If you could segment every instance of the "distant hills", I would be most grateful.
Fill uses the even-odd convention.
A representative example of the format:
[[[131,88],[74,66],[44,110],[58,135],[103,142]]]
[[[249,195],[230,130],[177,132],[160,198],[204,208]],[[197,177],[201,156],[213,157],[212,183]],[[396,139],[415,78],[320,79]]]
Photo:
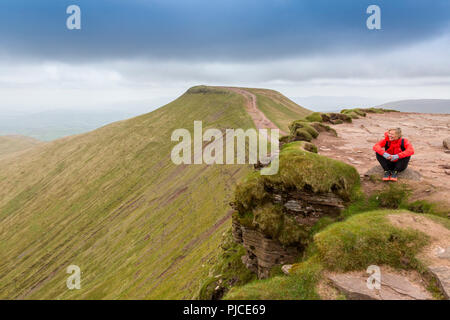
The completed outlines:
[[[27,136],[44,141],[49,141],[66,136],[83,133],[96,129],[104,125],[138,115],[136,112],[132,112],[115,110],[91,111],[69,110],[50,110],[37,113],[18,115],[11,115],[6,112],[0,114],[0,135],[9,135],[14,134]]]
[[[4,136],[0,136],[0,157],[8,154],[28,149],[39,144],[40,142],[39,140],[29,137],[17,135],[8,135]]]
[[[379,99],[365,98],[366,97],[336,96],[311,96],[309,97],[296,97],[292,98],[295,102],[312,110],[319,111],[340,112],[338,111],[344,108],[367,108],[372,107],[394,109],[404,112],[433,113],[450,113],[450,99],[414,99],[393,101],[385,103]]]
[[[49,141],[63,137],[87,132],[116,121],[130,118],[146,112],[145,104],[141,102],[140,106],[131,106],[122,110],[117,108],[100,110],[52,110],[29,114],[16,114],[7,111],[0,114],[0,135],[19,135],[28,136],[43,141]],[[292,98],[296,103],[311,110],[317,111],[338,112],[342,109],[359,107],[366,108],[371,107],[392,108],[400,111],[409,112],[438,113],[450,113],[450,100],[439,99],[402,100],[385,103],[378,99],[359,97],[311,96],[309,97],[296,97]],[[278,117],[278,126],[285,130],[289,119],[294,115],[292,113],[286,118]],[[264,102],[264,96],[260,96],[261,108],[262,112],[275,114]],[[285,113],[290,111],[284,107],[281,107]],[[247,89],[254,90],[257,94],[257,89]]]
[[[328,112],[338,112],[342,109],[347,108],[347,109],[356,108],[368,108],[383,103],[383,100],[364,97],[352,96],[308,96],[304,97],[291,97],[295,102],[311,110],[317,111]]]
[[[450,99],[416,99],[414,100],[402,100],[385,103],[376,107],[384,108],[393,109],[404,112],[432,113],[450,113]]]

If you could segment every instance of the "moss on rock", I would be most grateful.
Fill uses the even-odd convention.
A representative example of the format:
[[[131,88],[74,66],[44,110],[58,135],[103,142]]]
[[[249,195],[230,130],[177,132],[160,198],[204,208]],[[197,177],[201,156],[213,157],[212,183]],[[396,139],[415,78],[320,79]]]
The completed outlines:
[[[333,135],[337,137],[337,133],[335,129],[330,127],[329,125],[324,124],[320,122],[313,122],[309,124],[317,131],[319,132],[329,132],[333,134]]]
[[[250,174],[245,181],[237,186],[235,194],[235,203],[239,212],[243,213],[251,210],[257,206],[263,204],[271,199],[269,192],[275,189],[281,192],[295,190],[304,191],[308,191],[316,193],[326,193],[331,192],[336,194],[345,200],[350,200],[356,189],[359,188],[360,180],[359,175],[354,167],[337,160],[332,159],[313,153],[304,150],[304,145],[300,142],[294,142],[284,145],[280,153],[279,170],[276,175],[262,176],[257,172]]]
[[[307,122],[303,120],[295,120],[297,121],[293,121],[289,127],[291,135],[292,136],[294,140],[310,141],[313,139],[311,138],[316,138],[319,134],[319,132]]]
[[[306,120],[310,122],[322,122],[322,117],[320,112],[313,112],[313,113],[305,117],[305,121]]]
[[[224,294],[233,286],[243,285],[255,279],[256,277],[251,271],[246,268],[242,262],[241,257],[246,254],[246,252],[243,246],[234,242],[232,237],[231,228],[223,235],[221,246],[222,250],[218,257],[216,262],[213,266],[209,276],[202,284],[197,297],[202,300],[214,300],[221,299]]]
[[[285,135],[279,138],[280,144],[282,146],[284,144],[291,142],[291,136],[289,135]]]
[[[366,112],[365,112],[359,108],[356,108],[352,109],[345,109],[341,110],[341,113],[346,114],[350,116],[354,119],[358,119],[360,117],[364,117],[366,116]]]
[[[283,149],[286,153],[288,150],[302,150],[310,152],[317,153],[318,151],[317,147],[313,144],[306,141],[295,141],[283,145],[281,148],[282,151]]]
[[[350,123],[352,122],[352,118],[349,115],[341,113],[322,113],[322,121],[324,122],[328,122],[334,124],[340,124],[345,122]]]
[[[306,129],[300,128],[295,131],[292,139],[295,141],[306,141],[310,142],[313,138],[313,137]]]
[[[308,242],[311,228],[304,225],[298,224],[292,216],[288,215],[283,215],[283,220],[277,240],[283,245],[287,246],[294,245],[298,245],[302,247],[306,246]]]
[[[284,215],[281,206],[270,203],[265,203],[264,205],[260,206],[253,210],[253,214],[254,218],[251,226],[261,231],[266,235],[273,239],[277,239],[280,234],[284,221]]]
[[[307,243],[310,233],[310,227],[303,225],[297,223],[294,218],[284,213],[282,206],[268,202],[255,208],[251,213],[237,214],[237,221],[246,227],[261,231],[265,235],[285,246],[300,246],[304,247]]]

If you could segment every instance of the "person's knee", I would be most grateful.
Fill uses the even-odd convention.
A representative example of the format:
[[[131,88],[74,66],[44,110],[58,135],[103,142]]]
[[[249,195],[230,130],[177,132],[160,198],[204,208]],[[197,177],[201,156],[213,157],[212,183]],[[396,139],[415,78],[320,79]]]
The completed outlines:
[[[409,161],[410,159],[410,157],[408,157],[399,160],[396,165],[396,171],[400,172],[405,170],[408,166]]]
[[[376,157],[377,160],[381,163],[385,163],[386,161],[386,159],[384,157],[377,153],[375,153]]]

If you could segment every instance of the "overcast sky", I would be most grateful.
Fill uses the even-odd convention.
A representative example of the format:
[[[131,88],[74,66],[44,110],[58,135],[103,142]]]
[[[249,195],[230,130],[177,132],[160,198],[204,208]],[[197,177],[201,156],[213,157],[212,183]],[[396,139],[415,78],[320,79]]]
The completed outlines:
[[[102,0],[1,0],[0,5],[0,112],[33,112],[51,109],[70,109],[144,108],[150,110],[172,100],[191,86],[200,84],[275,88],[292,98],[315,96],[342,96],[363,97],[382,102],[392,100],[422,98],[450,98],[450,0],[421,1],[311,0]],[[74,3],[81,8],[81,30],[68,30],[66,26],[66,8]],[[381,30],[370,30],[366,28],[367,8],[371,3],[381,7]]]

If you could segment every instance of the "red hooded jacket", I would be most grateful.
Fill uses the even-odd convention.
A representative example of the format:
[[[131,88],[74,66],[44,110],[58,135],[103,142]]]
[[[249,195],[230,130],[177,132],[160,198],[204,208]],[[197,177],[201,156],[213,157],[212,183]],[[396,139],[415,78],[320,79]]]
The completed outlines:
[[[382,155],[386,152],[392,155],[398,154],[399,158],[403,158],[408,157],[414,154],[414,150],[412,145],[406,138],[398,138],[400,139],[390,141],[388,136],[388,132],[385,132],[385,139],[381,140],[378,142],[373,146],[373,150],[379,154]],[[404,143],[405,151],[402,151],[401,147],[401,143],[402,139],[404,140]],[[389,148],[385,151],[385,146],[388,141],[389,141]]]

